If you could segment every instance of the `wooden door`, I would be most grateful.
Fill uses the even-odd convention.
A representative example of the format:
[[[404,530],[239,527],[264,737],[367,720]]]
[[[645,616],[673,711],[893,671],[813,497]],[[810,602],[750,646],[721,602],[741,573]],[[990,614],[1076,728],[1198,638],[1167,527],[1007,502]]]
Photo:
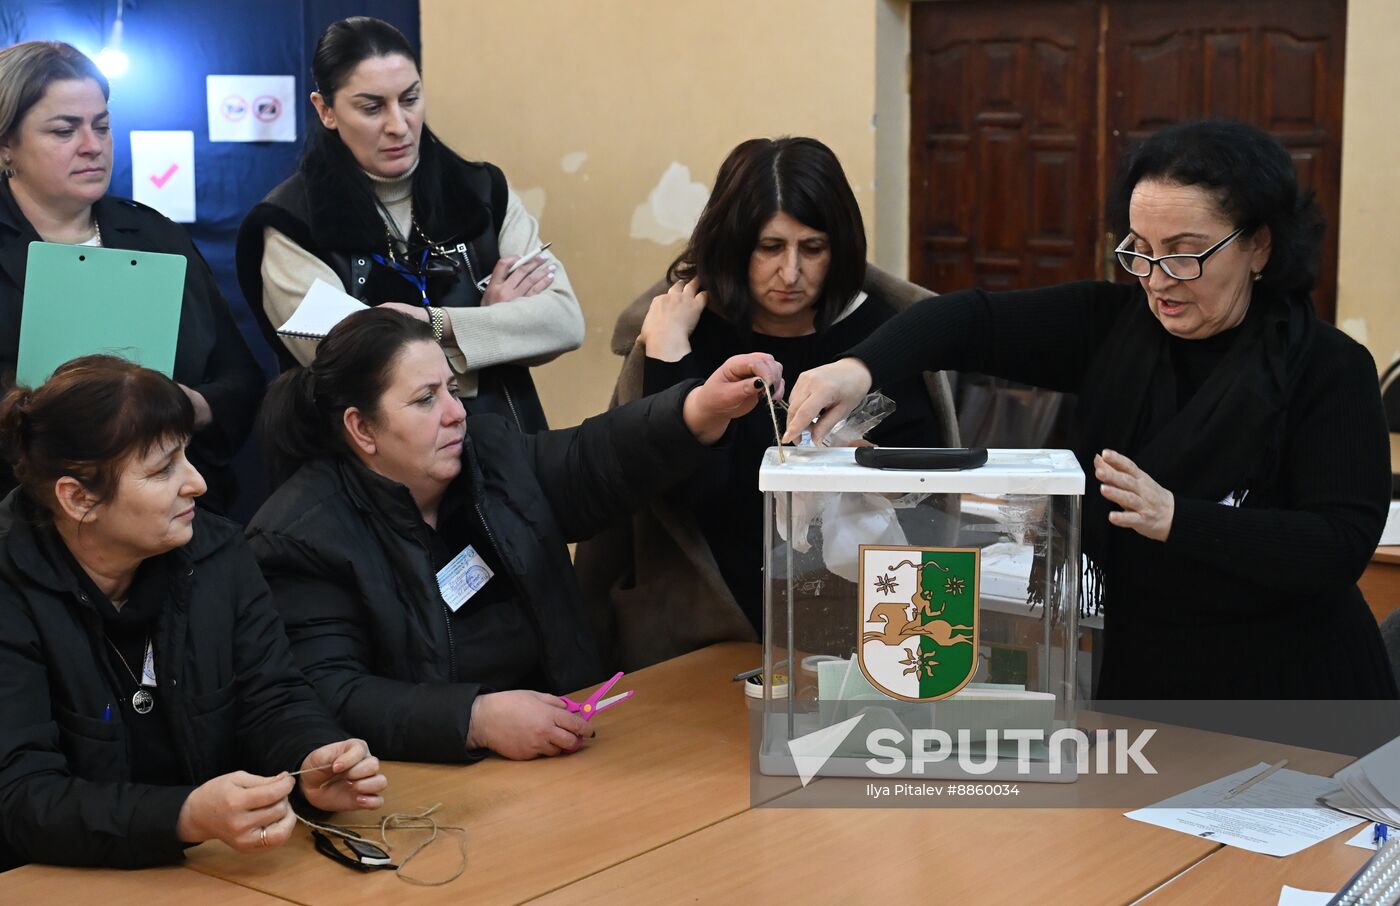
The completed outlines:
[[[1213,115],[1235,117],[1270,131],[1291,151],[1304,185],[1314,190],[1329,224],[1315,297],[1320,315],[1330,321],[1335,311],[1345,20],[1345,0],[958,0],[915,3],[912,17],[910,279],[940,291],[976,286],[994,289],[1036,286],[1105,274],[1106,239],[1101,225],[1106,191],[1123,153],[1155,129],[1182,120]]]
[[[1096,64],[1098,40],[1098,0],[1007,0],[1003,2],[915,3],[913,13],[911,93],[911,280],[941,291],[973,286],[995,289],[1042,285],[1082,278],[1094,272],[1094,238],[1099,207],[1095,171]]]
[[[1345,0],[1233,0],[1229,4],[1210,0],[1114,0],[1109,4],[1105,42],[1107,97],[1107,163],[1111,166],[1147,135],[1166,124],[1206,116],[1227,116],[1253,124],[1274,134],[1292,154],[1302,184],[1315,192],[1328,224],[1315,298],[1320,317],[1331,322],[1335,314],[1345,26]]]

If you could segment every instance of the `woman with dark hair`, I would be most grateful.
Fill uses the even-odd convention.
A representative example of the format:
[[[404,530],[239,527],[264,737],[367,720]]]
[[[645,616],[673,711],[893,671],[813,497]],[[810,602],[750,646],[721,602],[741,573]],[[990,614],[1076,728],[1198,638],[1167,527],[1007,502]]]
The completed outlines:
[[[237,492],[231,460],[247,437],[263,390],[264,378],[237,327],[206,263],[182,228],[143,204],[107,195],[114,160],[107,108],[109,84],[93,62],[69,45],[56,42],[25,42],[0,51],[0,250],[0,374],[13,380],[17,358],[29,243],[40,241],[178,254],[188,259],[173,375],[194,406],[195,420],[189,455],[211,486],[200,503],[225,513]],[[3,490],[14,485],[8,474],[0,479]]]
[[[625,402],[708,372],[730,355],[754,351],[770,353],[789,375],[829,362],[927,291],[879,273],[867,265],[864,225],[855,196],[833,151],[814,138],[788,137],[746,140],[730,152],[717,173],[714,188],[686,247],[667,272],[670,289],[658,285],[619,317],[613,349],[626,356],[613,401]],[[619,527],[580,547],[577,561],[584,588],[620,663],[632,670],[724,639],[756,640],[762,624],[763,515],[756,479],[764,451],[775,443],[772,418],[765,405],[738,422],[734,442],[711,453],[695,477],[653,502],[626,527]],[[875,443],[895,446],[957,446],[957,432],[945,378],[914,375],[884,389],[897,408],[869,437]]]
[[[768,355],[731,358],[703,382],[691,381],[568,429],[525,435],[499,415],[469,417],[456,396],[457,380],[427,324],[383,308],[354,313],[330,331],[312,364],[283,374],[269,391],[262,417],[272,459],[282,470],[295,469],[251,521],[248,536],[286,624],[295,657],[334,713],[386,758],[467,763],[492,752],[520,759],[571,751],[593,731],[556,696],[605,679],[604,667],[583,616],[566,543],[584,538],[692,469],[705,450],[762,397],[755,376],[781,389],[781,372]]]
[[[530,259],[508,274],[510,267],[539,248],[539,228],[494,164],[462,160],[427,128],[418,53],[396,28],[376,18],[354,17],[333,23],[319,39],[313,61],[315,123],[311,125],[299,171],[271,192],[245,219],[238,237],[237,262],[240,284],[283,368],[311,363],[317,353],[314,341],[277,335],[317,278],[371,305],[388,305],[427,323],[448,357],[470,412],[504,414],[524,432],[545,429],[545,418],[528,369],[582,345],[583,317],[561,263],[549,252]]]
[[[824,434],[868,389],[932,365],[977,371],[1079,395],[1077,453],[1089,477],[1083,513],[1083,548],[1100,576],[1105,626],[1099,698],[1391,698],[1397,694],[1376,623],[1356,585],[1383,530],[1389,494],[1388,449],[1373,360],[1363,347],[1315,317],[1310,299],[1323,225],[1311,194],[1300,191],[1290,154],[1267,133],[1237,122],[1210,119],[1167,128],[1151,136],[1127,159],[1113,196],[1112,221],[1125,238],[1116,255],[1132,284],[1085,282],[1014,292],[964,291],[919,303],[834,363],[801,375],[792,393],[792,425],[820,417],[813,433]]]
[[[0,442],[21,485],[0,504],[0,771],[0,869],[31,861],[78,865],[137,867],[177,861],[186,846],[216,838],[244,852],[282,845],[297,823],[288,798],[295,792],[311,806],[328,811],[381,807],[386,782],[363,740],[347,739],[297,669],[258,568],[236,525],[193,505],[206,483],[184,454],[195,416],[188,394],[163,375],[112,356],[87,356],[65,364],[39,389],[14,388],[0,402]]]

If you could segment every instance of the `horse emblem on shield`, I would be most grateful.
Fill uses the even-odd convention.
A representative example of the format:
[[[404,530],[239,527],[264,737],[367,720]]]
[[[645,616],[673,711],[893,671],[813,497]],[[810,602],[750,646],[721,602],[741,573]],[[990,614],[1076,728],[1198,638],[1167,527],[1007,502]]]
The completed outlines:
[[[946,698],[964,687],[976,672],[979,611],[980,550],[975,549],[860,546],[860,579],[858,603],[861,632],[857,659],[866,678],[884,694],[906,701],[929,701]]]

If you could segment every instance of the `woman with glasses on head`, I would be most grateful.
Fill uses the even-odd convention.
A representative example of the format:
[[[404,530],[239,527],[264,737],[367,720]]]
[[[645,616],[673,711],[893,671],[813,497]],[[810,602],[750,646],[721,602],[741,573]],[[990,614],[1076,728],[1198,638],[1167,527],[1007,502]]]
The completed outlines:
[[[284,369],[314,360],[316,342],[276,334],[318,278],[370,305],[388,305],[430,324],[451,364],[469,412],[505,414],[521,431],[542,430],[547,424],[528,369],[582,345],[583,317],[561,263],[549,252],[529,258],[540,247],[539,228],[497,166],[461,159],[427,127],[419,54],[396,28],[376,18],[354,17],[333,23],[319,39],[313,59],[315,113],[298,172],[272,191],[246,218],[239,232],[237,260],[240,285]]]
[[[1314,315],[1310,297],[1323,228],[1312,194],[1300,191],[1289,152],[1265,132],[1237,122],[1214,120],[1173,126],[1150,137],[1127,159],[1112,199],[1112,221],[1127,237],[1116,256],[1133,283],[1084,282],[1033,290],[993,293],[971,290],[924,301],[892,321],[840,361],[799,376],[792,392],[792,425],[820,416],[819,435],[874,386],[926,367],[974,370],[1079,395],[1077,454],[1087,474],[1082,545],[1099,575],[1105,625],[1099,698],[1391,698],[1398,693],[1375,622],[1356,584],[1379,540],[1389,500],[1389,456],[1374,363],[1366,349]]]
[[[91,60],[67,44],[35,41],[0,50],[0,379],[12,380],[16,366],[29,244],[38,241],[177,254],[188,259],[173,375],[195,407],[195,426],[188,453],[210,485],[201,504],[226,513],[237,492],[231,460],[247,438],[266,381],[237,327],[209,268],[182,227],[140,203],[108,195],[113,157],[108,108],[109,83]],[[0,488],[13,487],[13,479],[0,476]]]
[[[63,364],[41,388],[14,388],[0,400],[0,445],[21,484],[0,505],[0,870],[25,862],[138,868],[179,860],[186,846],[216,838],[241,851],[259,851],[285,843],[298,821],[291,805],[297,797],[326,812],[380,807],[387,782],[363,740],[347,739],[294,664],[283,627],[239,527],[194,505],[206,484],[185,454],[196,416],[188,396],[169,378],[116,357],[93,355]]]

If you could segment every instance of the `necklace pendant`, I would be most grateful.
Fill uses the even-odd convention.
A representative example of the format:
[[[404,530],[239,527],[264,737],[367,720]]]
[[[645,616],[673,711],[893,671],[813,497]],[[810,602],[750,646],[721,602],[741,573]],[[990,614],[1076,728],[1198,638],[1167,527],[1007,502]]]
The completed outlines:
[[[154,699],[151,693],[142,687],[134,693],[131,699],[133,710],[137,713],[143,715],[150,713],[154,706]]]

